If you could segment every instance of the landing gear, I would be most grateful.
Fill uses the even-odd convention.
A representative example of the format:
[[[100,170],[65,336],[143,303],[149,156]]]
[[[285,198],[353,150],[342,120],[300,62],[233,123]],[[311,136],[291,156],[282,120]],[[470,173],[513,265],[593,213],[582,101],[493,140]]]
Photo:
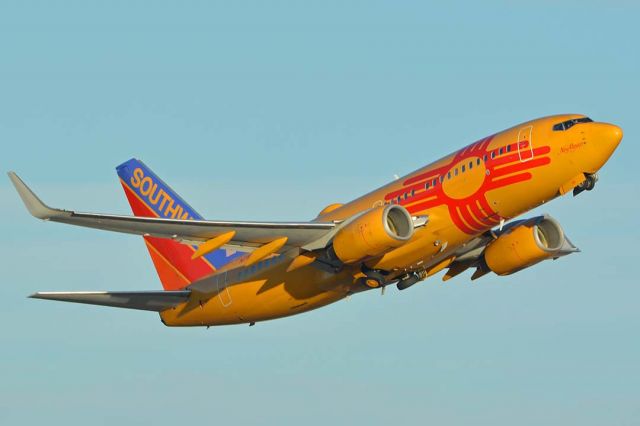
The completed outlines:
[[[573,196],[576,196],[584,191],[590,191],[594,189],[595,185],[598,180],[598,176],[597,173],[591,174],[585,174],[585,180],[581,184],[574,188],[573,192]]]
[[[374,270],[364,267],[363,266],[362,271],[365,275],[357,280],[357,284],[371,288],[381,288],[383,295],[386,286],[393,283],[387,279],[388,272],[384,271]],[[396,287],[400,290],[404,290],[427,278],[427,274],[425,270],[419,270],[421,271],[410,272],[399,278],[396,278],[391,281],[397,281]]]
[[[426,271],[422,270],[422,271],[415,272],[408,274],[400,279],[397,284],[398,290],[404,290],[423,280],[427,277]]]
[[[383,286],[387,283],[383,274],[375,270],[367,269],[365,270],[363,267],[363,272],[366,276],[358,279],[358,283],[362,284],[370,288],[378,288]]]
[[[410,287],[416,283],[420,281],[420,277],[417,274],[413,273],[415,274],[410,274],[398,281],[397,286],[398,290],[404,290]]]

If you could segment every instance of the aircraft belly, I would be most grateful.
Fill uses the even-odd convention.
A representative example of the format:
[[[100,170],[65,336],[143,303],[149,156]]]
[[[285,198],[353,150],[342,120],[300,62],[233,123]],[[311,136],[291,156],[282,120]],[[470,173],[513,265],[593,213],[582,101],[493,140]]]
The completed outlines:
[[[348,294],[352,280],[352,273],[328,274],[309,267],[286,274],[275,273],[271,277],[235,284],[201,303],[186,303],[160,313],[164,323],[169,326],[205,326],[237,324],[262,321],[284,317],[312,310],[343,299]]]

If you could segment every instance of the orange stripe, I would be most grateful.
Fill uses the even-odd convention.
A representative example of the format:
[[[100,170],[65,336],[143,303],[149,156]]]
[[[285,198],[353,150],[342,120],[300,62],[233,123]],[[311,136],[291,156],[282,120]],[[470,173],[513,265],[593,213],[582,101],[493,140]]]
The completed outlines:
[[[130,193],[134,195],[142,204],[148,208],[151,213],[155,215],[155,217],[160,218],[160,217],[149,204],[138,195],[122,178],[120,178],[121,184],[129,189]],[[211,267],[214,272],[217,270],[214,265],[213,265],[204,257],[198,258],[206,263],[210,267]],[[182,244],[188,247],[194,252],[197,250],[191,246],[187,244]]]

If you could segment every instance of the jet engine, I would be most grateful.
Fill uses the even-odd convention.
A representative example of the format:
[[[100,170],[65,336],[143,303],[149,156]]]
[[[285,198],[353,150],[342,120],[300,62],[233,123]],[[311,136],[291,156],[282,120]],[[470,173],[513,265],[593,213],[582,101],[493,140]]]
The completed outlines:
[[[383,254],[391,249],[401,246],[413,236],[414,226],[411,215],[404,207],[392,204],[384,206],[375,207],[352,219],[341,228],[333,239],[333,252],[340,261],[347,264],[354,263],[367,258]]]
[[[490,270],[499,275],[508,275],[533,265],[541,261],[566,255],[579,250],[565,237],[561,227],[557,221],[548,216],[542,216],[515,223],[498,235],[496,239],[487,246],[483,254],[485,263]]]

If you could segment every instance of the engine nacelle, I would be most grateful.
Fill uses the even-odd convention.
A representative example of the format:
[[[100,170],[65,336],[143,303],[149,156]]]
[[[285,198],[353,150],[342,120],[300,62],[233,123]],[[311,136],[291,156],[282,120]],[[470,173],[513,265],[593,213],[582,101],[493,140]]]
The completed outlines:
[[[410,213],[403,207],[392,204],[373,208],[349,222],[336,234],[333,240],[333,250],[337,258],[344,263],[354,263],[367,258],[380,255],[407,242],[413,236],[414,226]]]
[[[561,227],[557,221],[548,216],[541,216],[518,223],[505,230],[492,242],[488,245],[484,252],[484,260],[489,269],[499,275],[508,275],[547,259],[556,258],[579,250],[565,237]]]

